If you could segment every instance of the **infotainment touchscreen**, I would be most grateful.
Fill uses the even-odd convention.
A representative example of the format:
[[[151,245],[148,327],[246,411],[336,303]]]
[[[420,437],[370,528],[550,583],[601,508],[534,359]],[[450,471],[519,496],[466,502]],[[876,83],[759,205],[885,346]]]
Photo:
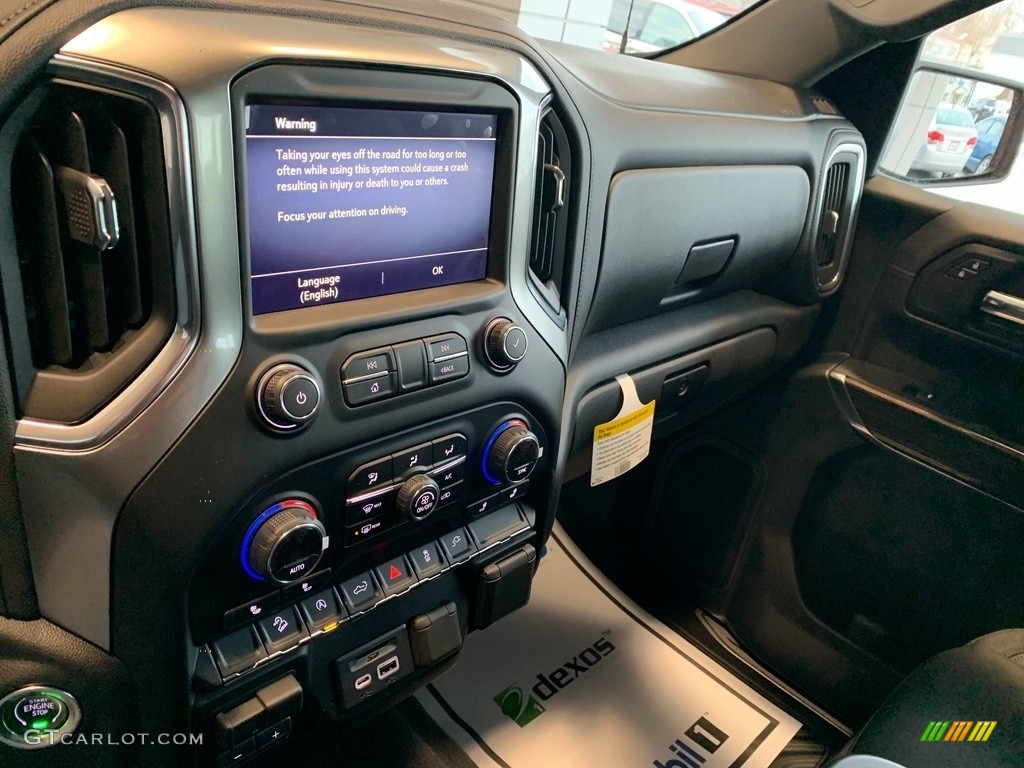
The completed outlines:
[[[478,280],[486,277],[498,125],[497,115],[490,114],[337,107],[308,107],[261,104],[248,106],[245,144],[253,314],[261,314]]]

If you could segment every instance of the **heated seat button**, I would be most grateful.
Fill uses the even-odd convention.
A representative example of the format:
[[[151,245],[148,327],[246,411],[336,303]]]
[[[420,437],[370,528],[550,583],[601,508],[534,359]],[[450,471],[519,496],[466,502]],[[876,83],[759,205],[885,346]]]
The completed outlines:
[[[330,575],[330,569],[324,569],[309,576],[305,579],[285,589],[282,593],[284,602],[290,602],[294,600],[308,595],[329,581]]]
[[[460,528],[438,539],[442,548],[449,561],[453,564],[468,559],[475,550],[475,547],[468,534],[465,528]]]
[[[514,501],[525,495],[529,488],[529,480],[521,482],[517,485],[504,489],[497,494],[501,504],[506,504]]]
[[[495,494],[471,503],[467,507],[467,513],[473,517],[481,515],[496,509],[501,503],[499,494]]]
[[[367,609],[379,600],[380,596],[371,573],[367,572],[351,578],[339,586],[339,592],[346,606],[351,613],[356,613]]]
[[[307,598],[300,603],[300,609],[304,618],[311,628],[321,631],[332,624],[336,624],[343,618],[342,609],[335,594],[333,589],[328,589]]]
[[[308,633],[298,616],[294,608],[289,608],[266,617],[258,623],[259,633],[270,654],[283,651],[298,645],[301,640],[308,637]]]
[[[416,579],[403,555],[377,567],[375,572],[384,589],[385,595],[390,596],[404,591],[416,583]]]
[[[224,618],[224,629],[229,630],[263,616],[269,611],[277,607],[279,603],[280,595],[277,591],[253,600],[226,612]]]
[[[249,626],[220,639],[213,644],[214,657],[222,676],[226,678],[252,667],[268,656],[253,627]]]

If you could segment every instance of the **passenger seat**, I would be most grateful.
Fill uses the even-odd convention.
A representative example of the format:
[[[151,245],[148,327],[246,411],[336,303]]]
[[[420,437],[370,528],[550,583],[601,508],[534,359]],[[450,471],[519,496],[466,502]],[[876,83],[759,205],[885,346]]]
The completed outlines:
[[[897,768],[1024,768],[1024,629],[1008,629],[983,636],[962,647],[943,652],[918,667],[896,689],[844,751],[846,757],[833,764],[833,768],[866,768],[888,764],[867,762],[865,756],[873,756],[897,763]]]

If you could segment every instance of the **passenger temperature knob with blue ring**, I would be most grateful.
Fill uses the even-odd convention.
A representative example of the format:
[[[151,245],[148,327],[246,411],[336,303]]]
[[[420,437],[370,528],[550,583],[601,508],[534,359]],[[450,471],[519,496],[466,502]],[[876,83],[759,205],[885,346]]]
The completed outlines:
[[[518,483],[528,478],[535,468],[540,458],[540,445],[537,436],[529,429],[529,425],[521,419],[511,419],[496,429],[486,444],[484,454],[484,475],[493,484]]]
[[[321,558],[327,542],[326,531],[312,505],[300,500],[288,500],[269,508],[252,524],[243,541],[243,566],[247,573],[255,579],[285,585],[298,581],[308,576],[315,568]]]

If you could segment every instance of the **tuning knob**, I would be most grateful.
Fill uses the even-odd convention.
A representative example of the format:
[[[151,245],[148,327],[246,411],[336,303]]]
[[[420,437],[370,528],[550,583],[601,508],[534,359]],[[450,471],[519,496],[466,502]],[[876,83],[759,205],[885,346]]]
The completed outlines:
[[[494,432],[485,449],[485,466],[487,479],[494,484],[517,483],[528,478],[538,463],[540,456],[540,445],[537,437],[523,420],[515,419],[505,423]]]
[[[307,423],[315,416],[320,400],[320,391],[318,383],[311,373],[296,364],[279,364],[264,372],[257,387],[257,407],[261,417],[272,429],[283,431],[293,431]]]
[[[523,360],[528,348],[528,338],[524,329],[512,321],[506,318],[499,318],[492,321],[484,331],[484,349],[487,360],[496,371],[504,372],[510,370]]]
[[[271,582],[282,585],[301,580],[314,570],[322,556],[327,536],[326,531],[315,510],[310,504],[299,500],[288,500],[266,510],[251,526],[243,542],[243,564],[247,573],[258,580]]]
[[[431,514],[437,506],[440,494],[439,487],[435,481],[427,475],[419,474],[407,479],[399,490],[396,501],[397,510],[414,521],[421,521]]]

